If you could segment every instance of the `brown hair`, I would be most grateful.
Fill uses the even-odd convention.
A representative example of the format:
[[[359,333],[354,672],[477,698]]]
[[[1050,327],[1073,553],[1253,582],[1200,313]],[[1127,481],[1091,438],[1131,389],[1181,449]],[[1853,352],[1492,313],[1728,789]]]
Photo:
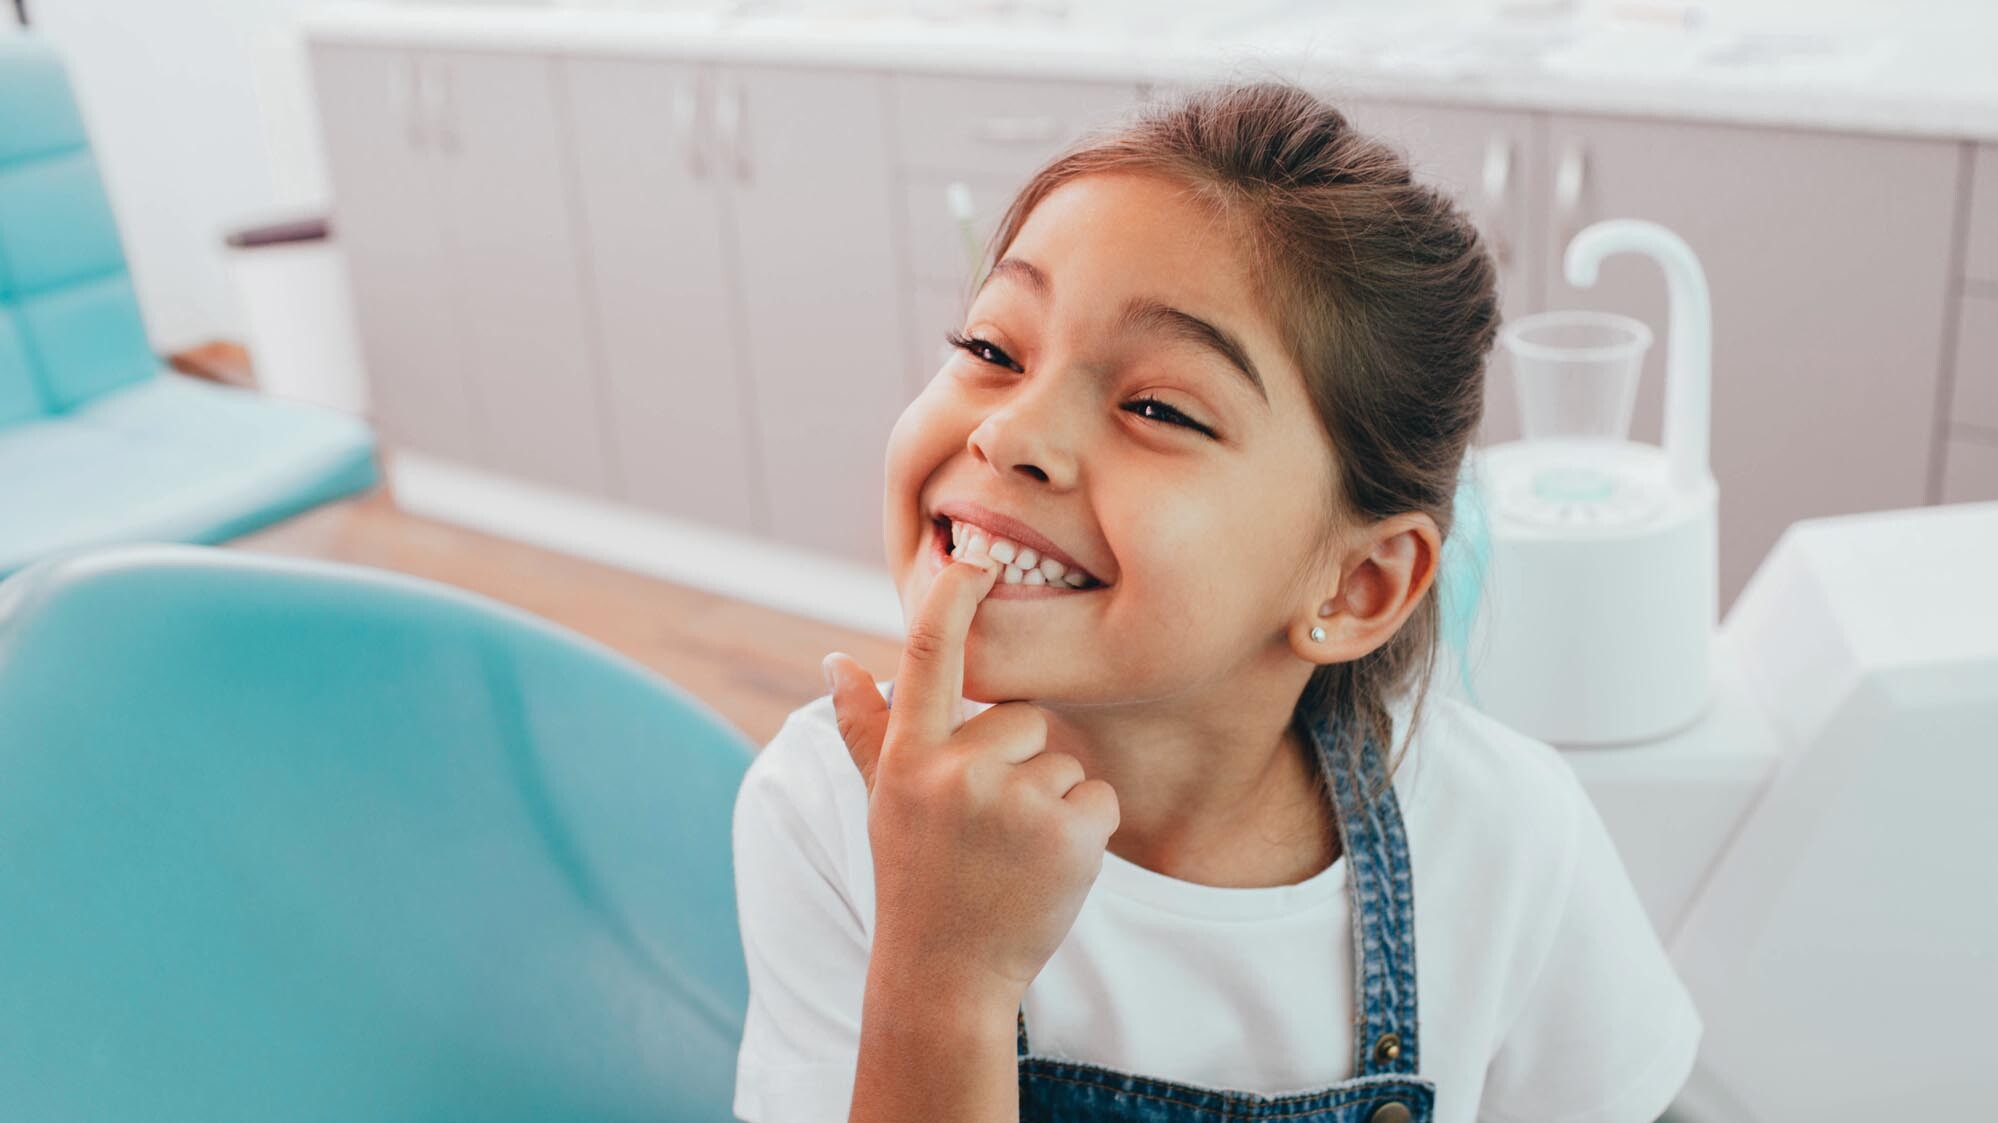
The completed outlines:
[[[1340,527],[1366,525],[1409,511],[1428,514],[1447,541],[1462,461],[1483,413],[1484,363],[1498,327],[1495,267],[1474,225],[1442,192],[1413,181],[1408,161],[1394,149],[1354,129],[1339,110],[1287,81],[1218,83],[1141,109],[1135,115],[1092,131],[1042,167],[1014,197],[988,247],[986,269],[1002,257],[1035,205],[1070,179],[1097,172],[1148,172],[1181,182],[1196,200],[1242,229],[1256,294],[1270,312],[1288,354],[1303,372],[1310,398],[1334,449],[1334,471],[1325,486],[1328,519],[1307,562],[1333,546]],[[1388,698],[1413,687],[1419,714],[1442,640],[1437,582],[1391,639],[1360,659],[1318,667],[1293,709],[1292,727],[1308,746],[1311,723],[1356,724],[1367,736],[1347,738],[1350,753],[1369,743],[1384,752],[1394,744]]]

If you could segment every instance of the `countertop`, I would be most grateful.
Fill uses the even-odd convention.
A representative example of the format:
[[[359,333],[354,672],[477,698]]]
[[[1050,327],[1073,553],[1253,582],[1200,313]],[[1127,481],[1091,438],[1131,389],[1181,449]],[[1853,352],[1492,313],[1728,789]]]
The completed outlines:
[[[1998,141],[1998,5],[1935,2],[1894,7],[1856,0],[1807,6],[1786,0],[1734,0],[1724,10],[1649,0],[1586,4],[1448,0],[1412,10],[1380,0],[1270,0],[1195,6],[1120,0],[1075,0],[1052,13],[1020,2],[826,0],[679,6],[630,0],[514,2],[348,0],[308,9],[300,18],[310,41],[832,65],[911,72],[1186,83],[1222,78],[1282,77],[1339,96],[1793,127],[1876,134]]]

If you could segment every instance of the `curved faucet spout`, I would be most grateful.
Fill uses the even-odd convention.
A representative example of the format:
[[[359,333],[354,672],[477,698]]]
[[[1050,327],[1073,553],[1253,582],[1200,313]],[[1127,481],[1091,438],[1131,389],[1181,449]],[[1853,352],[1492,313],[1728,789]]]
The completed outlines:
[[[1670,300],[1664,428],[1663,436],[1674,486],[1683,491],[1696,491],[1710,475],[1709,440],[1711,425],[1711,300],[1704,272],[1688,243],[1664,226],[1644,220],[1618,219],[1595,223],[1579,232],[1567,246],[1563,267],[1569,284],[1583,288],[1594,286],[1602,259],[1625,251],[1645,254],[1657,261],[1665,275]]]

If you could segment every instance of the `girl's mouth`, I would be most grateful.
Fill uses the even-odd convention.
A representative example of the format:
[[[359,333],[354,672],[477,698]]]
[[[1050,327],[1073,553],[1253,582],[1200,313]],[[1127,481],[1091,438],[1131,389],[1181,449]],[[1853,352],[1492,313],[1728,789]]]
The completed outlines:
[[[1080,587],[1073,586],[1058,577],[1050,580],[1046,569],[1037,565],[1031,569],[1038,577],[1027,577],[1028,571],[1013,563],[1002,568],[1000,580],[995,582],[986,599],[1038,599],[1063,598],[1091,593],[1109,587],[1090,578]],[[940,571],[952,561],[954,548],[950,519],[934,520],[929,553],[932,573]]]

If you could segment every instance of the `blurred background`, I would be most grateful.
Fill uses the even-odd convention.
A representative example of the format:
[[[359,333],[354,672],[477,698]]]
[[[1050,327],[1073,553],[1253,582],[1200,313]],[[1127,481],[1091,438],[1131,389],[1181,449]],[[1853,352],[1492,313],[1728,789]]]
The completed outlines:
[[[997,211],[1032,168],[1096,123],[1202,78],[1280,76],[1306,85],[1392,141],[1478,215],[1502,262],[1508,319],[1562,306],[1618,309],[1655,329],[1629,435],[1660,439],[1666,296],[1644,264],[1616,261],[1588,292],[1563,282],[1559,252],[1591,220],[1628,215],[1660,221],[1685,238],[1706,266],[1714,294],[1713,470],[1720,485],[1720,607],[1723,613],[1785,527],[1798,518],[1998,497],[1997,306],[1997,183],[1989,5],[1949,3],[1350,2],[779,0],[470,0],[329,4],[297,0],[25,0],[21,7],[72,68],[151,342],[366,414],[389,450],[507,482],[542,486],[867,567],[879,566],[878,448],[900,406],[931,376]],[[896,608],[878,591],[790,607],[892,632]],[[1485,443],[1518,437],[1507,364],[1494,358]],[[330,219],[327,240],[231,246],[232,234]],[[472,523],[469,504],[411,494],[424,513]],[[568,536],[507,515],[519,536],[575,547]],[[811,339],[809,375],[793,349]]]

